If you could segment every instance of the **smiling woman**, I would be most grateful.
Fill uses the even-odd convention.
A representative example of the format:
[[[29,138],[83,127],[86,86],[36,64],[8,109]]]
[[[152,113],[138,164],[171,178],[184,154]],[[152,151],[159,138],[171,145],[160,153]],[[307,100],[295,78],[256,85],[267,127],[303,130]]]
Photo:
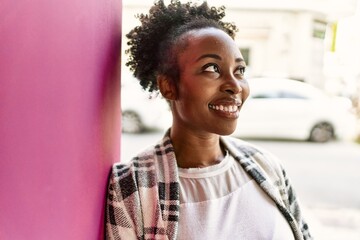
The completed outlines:
[[[236,128],[240,111],[249,95],[249,87],[244,75],[246,65],[234,39],[236,27],[221,20],[225,15],[224,7],[217,8],[208,6],[206,2],[200,5],[184,3],[174,0],[167,6],[161,1],[157,1],[147,15],[139,15],[140,25],[127,34],[129,48],[127,52],[130,58],[127,64],[143,88],[151,92],[158,91],[169,103],[173,119],[171,127],[159,142],[138,154],[126,164],[114,164],[109,182],[106,219],[107,238],[112,239],[271,239],[290,240],[311,239],[308,227],[302,216],[298,200],[284,170],[278,160],[268,152],[241,140],[226,136],[232,134]]]
[[[172,138],[175,144],[175,138],[185,138],[178,142],[183,142],[188,136],[179,133],[190,129],[201,135],[212,137],[217,136],[213,134],[227,135],[233,132],[236,126],[239,109],[249,94],[248,84],[243,76],[245,65],[241,54],[232,38],[222,30],[212,27],[204,28],[193,30],[183,34],[183,39],[188,38],[185,49],[174,50],[179,52],[177,59],[180,75],[179,84],[172,86],[170,81],[167,76],[161,77],[159,82],[162,95],[170,101],[173,114]],[[181,149],[177,156],[178,165],[181,166],[186,157],[182,159]],[[196,167],[197,162],[191,162],[193,167]]]

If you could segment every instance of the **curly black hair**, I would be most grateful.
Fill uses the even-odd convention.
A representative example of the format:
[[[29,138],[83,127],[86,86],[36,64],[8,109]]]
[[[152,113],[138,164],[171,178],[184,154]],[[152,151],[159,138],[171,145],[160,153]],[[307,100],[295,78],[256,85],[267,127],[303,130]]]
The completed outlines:
[[[150,9],[149,14],[138,14],[136,17],[140,19],[141,24],[130,31],[126,36],[129,40],[127,44],[131,47],[124,52],[130,55],[126,64],[130,69],[135,77],[139,80],[142,87],[150,92],[158,89],[156,78],[157,74],[163,74],[170,77],[176,84],[179,74],[176,58],[176,53],[175,48],[187,47],[182,42],[178,41],[179,36],[191,30],[212,27],[225,31],[230,37],[234,38],[237,27],[232,23],[224,22],[220,20],[225,16],[225,7],[209,7],[205,1],[200,5],[193,4],[192,2],[182,3],[178,0],[172,0],[168,6],[165,5],[163,0],[158,0]]]

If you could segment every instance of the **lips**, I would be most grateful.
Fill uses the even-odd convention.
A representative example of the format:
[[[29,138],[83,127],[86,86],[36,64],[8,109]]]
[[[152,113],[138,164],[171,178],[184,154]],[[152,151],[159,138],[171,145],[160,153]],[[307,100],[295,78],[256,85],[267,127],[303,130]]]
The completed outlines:
[[[229,113],[238,111],[238,106],[236,105],[221,105],[223,104],[217,105],[209,104],[209,108],[213,109],[214,110],[226,112],[230,112]]]
[[[231,98],[226,98],[228,99],[222,99],[208,105],[210,109],[212,109],[216,111],[228,113],[233,113],[239,111],[240,107],[242,104],[242,102],[240,100]]]

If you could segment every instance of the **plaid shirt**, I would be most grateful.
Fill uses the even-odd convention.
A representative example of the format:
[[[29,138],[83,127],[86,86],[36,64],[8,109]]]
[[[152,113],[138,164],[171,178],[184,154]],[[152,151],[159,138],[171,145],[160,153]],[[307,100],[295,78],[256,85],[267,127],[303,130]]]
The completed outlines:
[[[116,163],[113,167],[109,182],[106,209],[106,239],[168,239],[175,240],[177,236],[179,213],[179,180],[176,160],[174,150],[168,132],[158,144],[140,154],[127,164]],[[296,240],[305,240],[312,239],[307,226],[302,217],[298,201],[284,170],[273,156],[243,141],[230,137],[220,137],[221,141],[225,147],[274,202],[289,224]]]

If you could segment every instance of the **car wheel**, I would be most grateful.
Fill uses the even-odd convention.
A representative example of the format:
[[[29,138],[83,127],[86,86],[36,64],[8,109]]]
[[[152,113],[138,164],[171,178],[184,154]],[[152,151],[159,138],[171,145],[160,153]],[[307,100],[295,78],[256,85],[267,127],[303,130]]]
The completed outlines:
[[[122,112],[122,132],[127,133],[139,133],[143,131],[144,129],[142,122],[138,114],[132,111],[126,111]]]
[[[330,140],[334,137],[334,129],[332,125],[328,123],[324,122],[317,124],[311,129],[309,140],[313,142],[326,142]]]

